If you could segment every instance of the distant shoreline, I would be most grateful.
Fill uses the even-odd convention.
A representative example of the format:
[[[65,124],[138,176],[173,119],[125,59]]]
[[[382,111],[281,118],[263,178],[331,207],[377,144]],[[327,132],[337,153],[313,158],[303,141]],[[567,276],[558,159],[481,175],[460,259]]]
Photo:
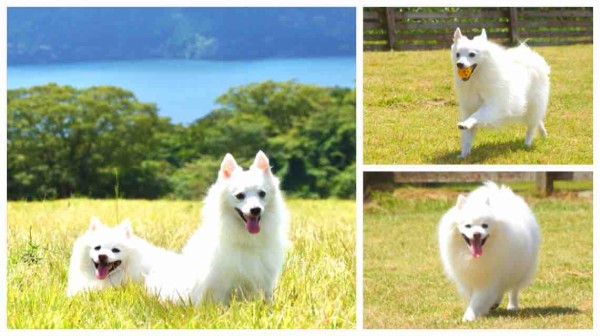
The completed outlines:
[[[196,59],[176,58],[149,57],[147,58],[126,58],[78,60],[68,61],[33,62],[13,62],[7,61],[7,66],[10,67],[35,66],[67,65],[86,64],[101,64],[106,63],[129,62],[137,61],[142,62],[154,62],[163,61],[167,62],[171,61],[184,62],[237,62],[241,63],[246,62],[257,62],[275,60],[292,60],[315,59],[357,58],[354,52],[349,54],[313,56],[287,56],[238,58],[201,58]]]

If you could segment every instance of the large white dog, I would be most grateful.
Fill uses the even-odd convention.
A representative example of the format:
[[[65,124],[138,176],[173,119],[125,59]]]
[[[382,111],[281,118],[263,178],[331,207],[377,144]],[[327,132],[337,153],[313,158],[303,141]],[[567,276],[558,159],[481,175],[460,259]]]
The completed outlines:
[[[550,86],[549,76],[550,68],[543,58],[524,44],[514,48],[506,49],[488,40],[484,29],[480,35],[470,39],[462,35],[458,27],[454,34],[453,44],[451,48],[454,71],[455,89],[460,110],[460,121],[457,126],[461,131],[461,158],[470,154],[476,129],[480,127],[497,127],[509,122],[520,122],[526,124],[525,145],[530,146],[537,130],[544,137],[548,136],[543,121],[547,108]]]
[[[537,257],[541,239],[539,229],[533,213],[523,199],[515,194],[506,186],[499,187],[492,182],[486,182],[483,186],[473,191],[467,196],[459,196],[456,204],[442,218],[439,224],[439,244],[443,266],[447,275],[457,286],[459,291],[469,302],[462,321],[471,321],[486,314],[501,303],[504,293],[508,292],[508,310],[518,309],[518,293],[532,281],[537,267]]]
[[[244,171],[236,162],[232,155],[227,154],[222,162],[216,183],[211,186],[205,199],[202,211],[202,225],[190,239],[182,251],[186,260],[184,265],[172,265],[170,270],[158,270],[148,277],[147,285],[150,291],[158,293],[161,298],[172,301],[190,301],[195,304],[205,300],[219,302],[227,304],[234,292],[238,297],[263,296],[270,300],[277,280],[282,270],[286,248],[289,244],[287,237],[288,215],[277,177],[272,174],[268,157],[260,150],[249,170]]]

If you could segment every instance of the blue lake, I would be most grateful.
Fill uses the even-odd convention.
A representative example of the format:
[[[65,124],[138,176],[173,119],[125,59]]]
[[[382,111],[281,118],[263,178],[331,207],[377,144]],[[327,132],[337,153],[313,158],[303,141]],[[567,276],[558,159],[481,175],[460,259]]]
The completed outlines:
[[[232,87],[250,83],[271,80],[279,81],[294,80],[301,83],[331,86],[355,87],[356,70],[355,57],[334,57],[328,58],[276,59],[245,61],[154,60],[101,62],[8,66],[8,89],[47,84],[52,82],[62,85],[71,85],[78,88],[101,85],[114,85],[133,91],[139,101],[156,103],[159,109],[159,115],[171,117],[174,122],[189,123],[207,114],[217,106],[214,102],[216,98]]]

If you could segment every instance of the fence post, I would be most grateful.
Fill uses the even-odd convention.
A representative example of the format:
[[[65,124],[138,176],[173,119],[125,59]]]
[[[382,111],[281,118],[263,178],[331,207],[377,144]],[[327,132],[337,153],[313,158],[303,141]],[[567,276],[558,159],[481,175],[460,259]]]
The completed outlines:
[[[392,7],[386,7],[387,30],[388,34],[388,41],[390,49],[390,50],[394,50],[395,40],[395,25],[394,8]]]
[[[515,7],[509,7],[509,29],[510,41],[511,45],[516,45],[519,41],[518,25],[517,18],[517,8]]]
[[[536,184],[537,190],[541,195],[546,196],[550,194],[553,190],[553,179],[549,172],[537,172],[536,175]]]

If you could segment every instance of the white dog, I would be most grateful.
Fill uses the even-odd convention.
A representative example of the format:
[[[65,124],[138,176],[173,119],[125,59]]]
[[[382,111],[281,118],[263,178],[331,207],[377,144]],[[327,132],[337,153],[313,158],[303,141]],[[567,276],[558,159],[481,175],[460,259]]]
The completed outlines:
[[[488,40],[484,29],[481,34],[471,40],[461,34],[461,30],[457,28],[454,34],[453,44],[451,48],[453,66],[457,68],[454,73],[455,89],[460,110],[460,121],[457,126],[462,132],[460,158],[468,156],[472,148],[475,131],[478,127],[497,127],[509,122],[520,122],[526,125],[525,145],[529,147],[537,129],[543,137],[548,136],[543,121],[547,108],[550,86],[549,76],[550,68],[543,58],[524,44],[514,48],[506,49]]]
[[[132,281],[143,281],[143,277],[155,268],[162,268],[161,265],[168,265],[178,261],[181,256],[153,245],[141,238],[135,236],[128,219],[124,220],[121,224],[113,228],[106,226],[97,218],[93,217],[87,232],[75,241],[72,252],[68,276],[67,296],[72,296],[84,290],[97,290],[126,284]]]
[[[231,154],[227,154],[221,164],[216,183],[211,186],[205,199],[202,211],[202,225],[185,246],[182,253],[186,259],[185,265],[173,265],[169,272],[155,272],[149,278],[147,283],[150,291],[158,293],[161,298],[173,301],[190,301],[195,304],[205,300],[227,304],[235,291],[239,297],[247,298],[258,295],[270,300],[278,277],[282,270],[286,248],[289,244],[287,237],[288,215],[277,178],[272,174],[267,156],[259,150],[250,169],[245,171],[239,166]],[[193,278],[189,280],[190,271]]]
[[[537,267],[537,258],[541,237],[534,215],[522,198],[516,195],[506,186],[499,187],[492,182],[486,182],[483,186],[470,193],[467,197],[460,195],[455,206],[450,209],[442,218],[439,224],[439,243],[442,262],[447,276],[456,283],[459,291],[469,302],[462,321],[471,321],[486,314],[501,303],[504,293],[508,292],[508,310],[518,309],[518,293],[532,281]]]

